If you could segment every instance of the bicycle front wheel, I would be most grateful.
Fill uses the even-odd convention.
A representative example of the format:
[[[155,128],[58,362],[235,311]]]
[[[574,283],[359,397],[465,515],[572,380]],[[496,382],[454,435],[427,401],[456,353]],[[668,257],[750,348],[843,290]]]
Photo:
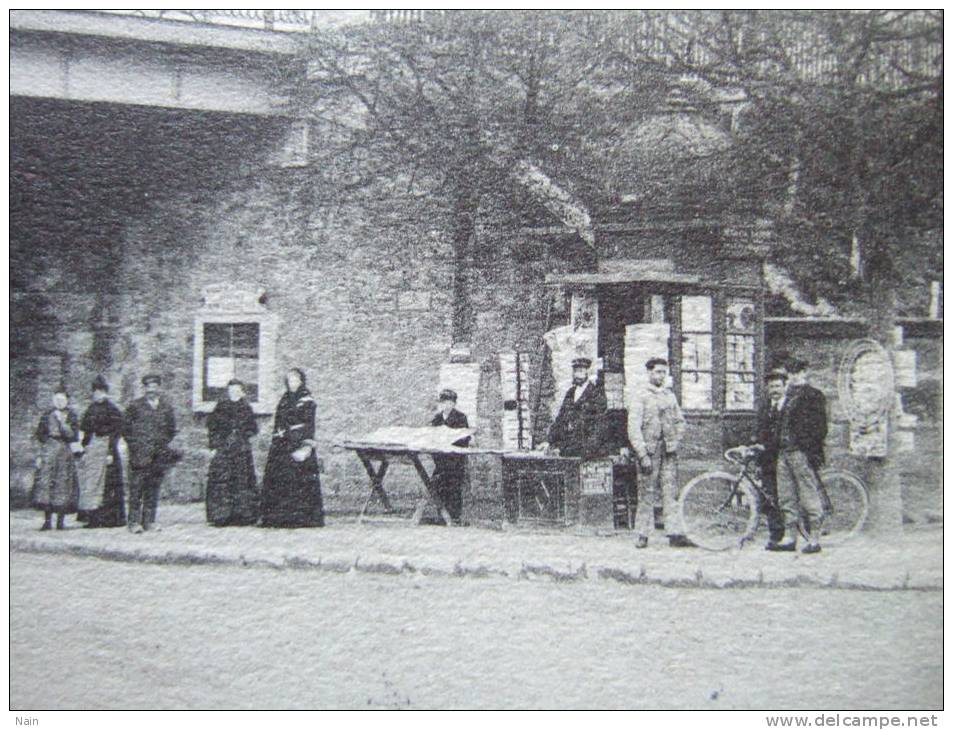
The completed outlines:
[[[710,550],[725,550],[740,546],[752,536],[757,524],[758,516],[757,501],[749,486],[739,481],[737,477],[726,472],[707,472],[692,479],[683,489],[679,501],[679,513],[687,537],[698,546]]]
[[[830,468],[821,470],[819,475],[830,502],[824,505],[825,513],[821,529],[821,538],[825,543],[832,544],[841,543],[857,534],[865,524],[869,509],[869,502],[867,489],[862,480],[851,472],[841,469]]]

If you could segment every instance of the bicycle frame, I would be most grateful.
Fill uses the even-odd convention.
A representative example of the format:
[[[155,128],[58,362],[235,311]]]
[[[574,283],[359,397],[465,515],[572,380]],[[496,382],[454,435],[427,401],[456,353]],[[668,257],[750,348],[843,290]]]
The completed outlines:
[[[762,452],[753,448],[741,446],[730,449],[725,452],[724,457],[730,463],[741,466],[741,472],[732,490],[732,496],[737,494],[739,499],[741,495],[737,487],[743,480],[747,480],[757,495],[757,504],[753,506],[756,513],[755,528],[759,524],[764,511],[764,505],[768,505],[776,510],[780,510],[779,500],[766,491],[760,478],[757,474],[757,468],[756,464]],[[819,473],[817,479],[824,510],[825,516],[832,514],[833,510],[830,499],[827,494]],[[802,517],[798,522],[798,529],[802,536],[808,537],[808,529]],[[750,536],[742,541],[749,541],[754,536]]]
[[[742,467],[728,501],[733,497],[741,498],[741,491],[736,487],[744,481],[748,482],[754,490],[758,498],[759,503],[755,506],[760,519],[763,505],[766,503],[773,507],[777,508],[778,504],[776,499],[765,491],[761,480],[757,473],[757,462],[760,452],[742,447],[736,447],[725,452],[724,457],[728,462]],[[739,449],[744,449],[743,454],[738,456],[734,454]]]

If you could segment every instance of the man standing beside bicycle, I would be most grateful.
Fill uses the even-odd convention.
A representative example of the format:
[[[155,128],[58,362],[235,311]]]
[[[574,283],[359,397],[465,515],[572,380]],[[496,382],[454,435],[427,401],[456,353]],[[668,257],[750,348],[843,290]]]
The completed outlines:
[[[795,551],[799,522],[803,514],[807,544],[801,551],[808,554],[821,552],[819,539],[823,510],[821,487],[817,471],[824,462],[824,443],[827,433],[827,417],[826,400],[822,392],[807,383],[807,361],[792,358],[788,364],[789,380],[781,412],[778,436],[779,454],[777,464],[777,492],[785,526],[785,541],[768,547],[775,551]]]

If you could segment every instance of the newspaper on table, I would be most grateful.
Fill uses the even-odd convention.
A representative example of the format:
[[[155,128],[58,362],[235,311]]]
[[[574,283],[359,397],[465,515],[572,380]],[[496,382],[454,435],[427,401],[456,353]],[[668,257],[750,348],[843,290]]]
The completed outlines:
[[[452,450],[461,440],[474,436],[475,430],[471,429],[450,428],[445,426],[415,427],[409,427],[392,426],[378,429],[364,436],[349,441],[382,448],[391,447],[405,447],[411,449],[423,451],[436,450]]]

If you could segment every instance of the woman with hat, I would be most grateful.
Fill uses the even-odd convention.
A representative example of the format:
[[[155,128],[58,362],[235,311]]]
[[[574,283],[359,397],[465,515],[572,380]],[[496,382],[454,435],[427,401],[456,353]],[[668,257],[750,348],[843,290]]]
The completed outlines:
[[[52,516],[55,511],[57,516],[56,529],[64,529],[65,515],[76,513],[78,508],[79,486],[74,451],[79,449],[79,427],[76,413],[68,406],[69,400],[65,389],[59,388],[54,393],[52,399],[53,408],[44,413],[34,434],[41,445],[30,503],[46,515],[41,530],[50,530],[52,526]]]
[[[79,508],[87,515],[87,527],[118,527],[126,524],[124,500],[124,473],[125,461],[120,437],[123,423],[123,412],[108,399],[109,386],[100,375],[92,384],[93,401],[83,415],[81,422],[84,452],[79,464],[80,488]]]
[[[254,525],[258,520],[260,501],[251,446],[249,439],[259,432],[252,408],[246,399],[244,385],[240,380],[232,379],[227,386],[227,394],[216,405],[207,422],[209,446],[215,452],[209,467],[206,495],[207,521],[214,526]]]
[[[286,390],[276,409],[272,439],[262,485],[262,527],[324,527],[324,516],[319,474],[319,466],[314,447],[316,404],[307,387],[304,371],[293,367],[285,376]]]

